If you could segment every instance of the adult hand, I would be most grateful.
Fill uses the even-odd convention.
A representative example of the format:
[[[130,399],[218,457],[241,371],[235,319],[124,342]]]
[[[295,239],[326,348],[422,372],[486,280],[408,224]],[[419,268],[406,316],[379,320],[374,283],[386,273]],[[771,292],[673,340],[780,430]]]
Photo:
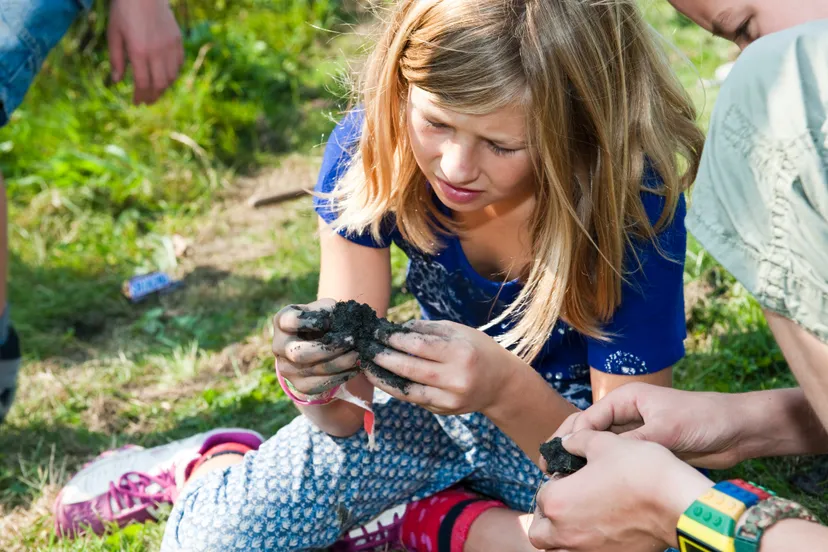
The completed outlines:
[[[321,316],[301,316],[314,311],[331,311],[336,303],[331,299],[323,299],[306,305],[290,305],[281,310],[273,319],[274,333],[272,347],[279,373],[300,392],[309,395],[320,394],[344,383],[358,374],[357,367],[358,354],[349,347],[335,347],[318,341],[328,329],[329,317]]]
[[[561,436],[586,429],[601,431],[611,431],[627,438],[655,442],[667,448],[680,458],[695,466],[718,469],[729,468],[743,460],[740,450],[740,443],[745,432],[741,422],[749,416],[740,410],[740,396],[715,393],[690,392],[639,383],[631,383],[615,390],[587,410],[571,415],[556,432],[554,436]]]
[[[411,333],[393,333],[384,343],[389,347],[375,357],[374,363],[414,383],[403,392],[367,370],[365,375],[374,385],[401,400],[420,405],[436,414],[449,415],[484,411],[503,399],[502,392],[519,359],[499,345],[488,335],[474,328],[447,321],[416,321],[406,325]]]
[[[572,435],[564,440],[564,446],[571,453],[587,458],[587,466],[572,475],[547,482],[538,493],[536,512],[528,533],[532,545],[541,550],[574,552],[660,552],[675,542],[675,527],[681,514],[713,484],[696,470],[679,460],[666,449],[654,443],[624,439],[611,433],[585,430]]]
[[[118,83],[125,73],[127,56],[132,66],[135,86],[134,97],[134,104],[154,103],[175,80],[184,61],[184,52],[180,30],[167,0],[112,0],[108,30],[108,38],[113,80]]]

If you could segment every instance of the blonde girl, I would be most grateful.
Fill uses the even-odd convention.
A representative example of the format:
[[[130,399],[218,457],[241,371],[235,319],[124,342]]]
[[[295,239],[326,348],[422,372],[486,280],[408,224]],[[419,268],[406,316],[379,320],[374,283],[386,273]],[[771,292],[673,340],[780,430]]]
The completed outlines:
[[[274,348],[279,374],[303,414],[260,447],[186,486],[167,525],[164,550],[309,550],[330,547],[354,552],[390,542],[414,550],[532,550],[522,524],[542,475],[535,463],[539,444],[571,413],[628,381],[671,384],[671,366],[683,356],[684,322],[682,280],[685,241],[683,192],[695,174],[703,138],[694,123],[695,113],[633,0],[402,0],[395,5],[359,83],[358,100],[329,138],[316,190],[322,253],[318,302],[285,308],[275,318]],[[356,299],[386,314],[391,294],[390,244],[395,243],[409,256],[407,287],[420,303],[424,320],[389,338],[375,363],[414,382],[405,392],[358,368],[355,351],[330,347],[307,335],[326,331],[324,324],[310,328],[302,312],[332,308],[334,301]],[[370,451],[362,427],[362,409],[329,396],[338,385],[374,404],[378,449]],[[392,507],[393,513],[355,531],[351,531]],[[206,472],[226,455],[199,465]]]

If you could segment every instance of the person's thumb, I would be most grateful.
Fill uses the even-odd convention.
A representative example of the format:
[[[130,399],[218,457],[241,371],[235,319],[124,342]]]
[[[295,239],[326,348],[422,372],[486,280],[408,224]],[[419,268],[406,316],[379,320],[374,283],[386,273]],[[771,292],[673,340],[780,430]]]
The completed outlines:
[[[643,441],[656,441],[650,433],[651,433],[647,426],[643,426],[639,428],[634,430],[618,433],[618,436],[625,439]]]
[[[638,401],[640,396],[648,388],[633,384],[628,384],[614,390],[590,407],[580,413],[574,421],[573,432],[587,429],[601,431],[614,430],[613,428],[623,426],[640,426],[645,420],[640,410]]]
[[[576,456],[589,459],[590,456],[594,456],[600,454],[601,450],[611,442],[616,436],[612,433],[589,430],[583,430],[562,437],[562,443],[565,449],[570,453]]]
[[[671,431],[668,430],[665,424],[651,423],[630,430],[617,433],[619,437],[630,440],[645,441],[654,443],[662,446],[672,451],[675,451],[679,442]]]

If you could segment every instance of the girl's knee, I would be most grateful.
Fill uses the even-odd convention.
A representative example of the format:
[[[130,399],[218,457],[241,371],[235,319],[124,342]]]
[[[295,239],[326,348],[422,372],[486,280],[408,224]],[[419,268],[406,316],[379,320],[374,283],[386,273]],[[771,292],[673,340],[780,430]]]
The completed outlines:
[[[210,473],[190,483],[177,500],[166,529],[163,550],[173,552],[179,550],[203,550],[248,549],[258,547],[265,549],[288,550],[325,547],[333,543],[342,530],[335,496],[339,486],[330,486],[330,478],[307,476],[308,470],[313,474],[312,464],[298,465],[279,463],[276,447],[272,446],[246,456],[243,463]]]

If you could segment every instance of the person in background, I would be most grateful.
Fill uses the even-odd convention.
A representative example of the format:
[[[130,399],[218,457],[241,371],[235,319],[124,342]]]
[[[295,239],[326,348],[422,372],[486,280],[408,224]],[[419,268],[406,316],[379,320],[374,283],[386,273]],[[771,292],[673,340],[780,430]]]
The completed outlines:
[[[744,50],[723,86],[715,106],[688,217],[688,227],[705,248],[754,295],[800,387],[741,394],[693,393],[634,384],[615,390],[586,411],[571,416],[556,432],[570,452],[588,458],[587,467],[573,475],[547,483],[539,493],[537,510],[529,534],[533,545],[542,550],[613,552],[660,549],[668,545],[681,547],[682,552],[747,550],[767,552],[828,550],[828,530],[799,504],[766,494],[762,488],[739,481],[715,483],[691,467],[726,468],[746,459],[767,456],[828,453],[828,157],[828,3],[820,0],[767,1],[709,0],[673,0],[676,7],[704,27],[739,44]]]
[[[183,43],[180,31],[167,0],[112,0],[109,14],[108,41],[113,81],[118,82],[125,76],[127,64],[131,65],[135,84],[134,99],[135,104],[154,103],[176,79],[184,59]],[[36,0],[27,2],[4,3],[0,15],[0,127],[5,126],[21,102],[49,52],[62,38],[78,14],[91,8],[93,0]],[[10,311],[7,296],[8,260],[8,239],[7,202],[5,184],[0,170],[0,424],[5,419],[13,402],[21,360],[19,338],[10,321]]]

